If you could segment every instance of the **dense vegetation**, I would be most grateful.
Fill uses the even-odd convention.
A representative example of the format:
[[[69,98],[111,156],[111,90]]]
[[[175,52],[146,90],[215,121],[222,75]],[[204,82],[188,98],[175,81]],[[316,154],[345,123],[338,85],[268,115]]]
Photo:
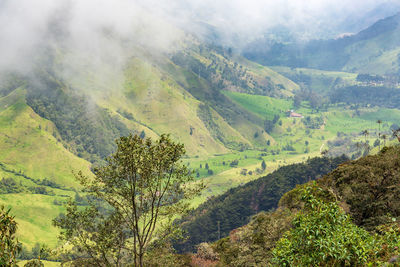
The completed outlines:
[[[398,155],[400,151],[400,147],[385,148],[378,155],[365,157],[358,160],[341,164],[337,169],[320,179],[297,187],[284,195],[281,199],[277,210],[273,211],[260,213],[253,217],[248,225],[232,231],[229,236],[218,241],[212,245],[211,253],[216,253],[215,258],[219,260],[222,265],[237,266],[249,265],[254,266],[268,264],[279,266],[356,266],[375,265],[379,266],[389,263],[398,264],[398,247],[400,243],[400,232],[398,204],[400,200],[398,187],[400,172]]]
[[[292,189],[298,184],[302,184],[326,174],[348,159],[347,157],[344,156],[333,159],[325,158],[314,158],[309,160],[305,163],[294,164],[282,167],[276,171],[266,176],[238,187],[234,188],[219,196],[211,199],[203,204],[181,222],[184,230],[186,231],[189,237],[187,241],[176,245],[177,248],[182,251],[188,251],[193,250],[194,246],[202,242],[213,241],[217,240],[219,236],[223,237],[228,235],[230,231],[245,224],[249,221],[251,216],[261,211],[267,211],[276,208],[280,198],[286,192]]]
[[[352,86],[348,87],[344,87],[338,88],[334,90],[330,93],[330,99],[332,103],[344,102],[346,103],[359,104],[365,106],[369,105],[376,106],[391,108],[397,108],[400,103],[400,93],[398,88],[393,88],[381,86]]]
[[[400,181],[400,161],[399,157],[400,147],[393,147],[389,148],[385,147],[377,156],[367,156],[360,159],[343,165],[319,181],[317,183],[326,188],[330,188],[336,193],[339,198],[349,206],[349,213],[356,224],[365,228],[371,230],[380,225],[389,223],[394,218],[400,218],[400,189],[398,185]]]

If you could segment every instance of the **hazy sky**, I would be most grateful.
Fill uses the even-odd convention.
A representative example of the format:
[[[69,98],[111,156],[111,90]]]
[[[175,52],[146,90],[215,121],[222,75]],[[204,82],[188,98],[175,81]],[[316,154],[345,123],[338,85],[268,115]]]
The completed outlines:
[[[101,60],[111,54],[107,60],[118,62],[123,61],[127,49],[126,44],[138,44],[153,50],[169,51],[182,36],[182,33],[170,24],[175,24],[182,28],[196,32],[202,30],[198,26],[199,21],[213,25],[223,34],[223,38],[228,43],[234,40],[242,44],[261,36],[270,28],[279,25],[283,25],[298,33],[298,37],[307,39],[328,31],[346,18],[362,14],[389,0],[244,0],[0,0],[0,69],[13,67],[29,69],[38,49],[55,41],[61,42],[65,48],[87,53]]]

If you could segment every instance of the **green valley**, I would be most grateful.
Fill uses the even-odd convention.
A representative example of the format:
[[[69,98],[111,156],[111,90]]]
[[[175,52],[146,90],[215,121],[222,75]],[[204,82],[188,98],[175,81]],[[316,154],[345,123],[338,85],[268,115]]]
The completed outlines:
[[[291,7],[300,14],[280,11],[266,3],[220,4],[206,3],[207,8],[174,0],[167,5],[143,1],[93,2],[38,3],[37,8],[21,0],[0,2],[0,21],[11,24],[8,31],[0,29],[0,35],[12,41],[0,43],[0,234],[0,266],[14,266],[12,260],[17,259],[19,266],[42,263],[46,266],[146,266],[260,266],[267,262],[273,266],[371,266],[386,264],[398,254],[395,249],[399,239],[397,198],[398,144],[400,140],[400,15],[389,8],[399,6],[387,1],[381,6],[371,3],[353,3],[354,7],[369,6],[351,11],[338,3],[299,3]],[[317,241],[325,249],[325,241],[333,242],[334,235],[341,237],[331,256],[311,254]],[[357,33],[337,32],[341,29],[354,29],[355,25],[344,25],[357,18],[375,22]],[[312,233],[309,244],[300,237],[320,221],[324,234]],[[326,24],[333,23],[323,34],[315,28]],[[376,200],[376,205],[363,197],[363,193]],[[352,234],[357,242],[343,242]]]

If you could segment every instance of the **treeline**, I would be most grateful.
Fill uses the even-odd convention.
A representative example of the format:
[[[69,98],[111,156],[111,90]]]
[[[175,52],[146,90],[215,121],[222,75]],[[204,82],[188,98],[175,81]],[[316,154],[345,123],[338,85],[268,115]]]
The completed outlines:
[[[0,162],[0,169],[5,172],[13,175],[18,176],[27,180],[29,180],[37,186],[26,186],[21,182],[17,182],[14,178],[10,177],[3,177],[0,181],[0,194],[9,194],[14,193],[29,192],[35,194],[54,195],[54,192],[47,187],[59,189],[64,189],[65,187],[54,182],[47,178],[42,179],[36,179],[28,176],[22,172],[14,170],[7,168],[4,164]]]
[[[348,103],[366,105],[378,106],[390,108],[398,108],[400,104],[400,90],[396,88],[381,87],[369,86],[350,86],[348,87],[344,87],[338,88],[332,91],[330,95],[330,101],[333,103],[339,103],[343,102]]]
[[[179,251],[190,251],[194,249],[194,246],[202,242],[214,241],[221,237],[227,236],[230,231],[247,223],[253,215],[261,211],[267,211],[276,208],[279,200],[284,193],[294,188],[297,184],[301,184],[320,177],[328,173],[334,169],[340,164],[348,160],[346,156],[342,156],[337,158],[313,158],[304,163],[300,163],[282,167],[268,175],[239,187],[231,189],[225,193],[217,197],[212,198],[200,206],[188,216],[181,221],[182,227],[188,234],[188,239],[182,243],[174,244]]]

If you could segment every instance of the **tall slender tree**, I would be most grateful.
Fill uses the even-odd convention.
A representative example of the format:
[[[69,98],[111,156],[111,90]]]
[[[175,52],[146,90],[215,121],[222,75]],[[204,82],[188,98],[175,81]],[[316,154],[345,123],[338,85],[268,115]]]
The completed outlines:
[[[365,143],[367,143],[367,136],[369,135],[369,131],[367,129],[363,131],[362,130],[361,134],[364,135],[365,139]]]
[[[73,233],[68,236],[67,241],[73,240],[88,228],[92,227],[93,219],[89,220],[91,214],[98,219],[97,225],[93,229],[105,230],[96,235],[110,253],[99,253],[94,256],[88,251],[89,256],[95,258],[95,262],[100,266],[110,266],[104,262],[108,257],[118,261],[121,266],[129,265],[144,266],[144,256],[150,243],[156,239],[160,242],[167,234],[176,233],[176,226],[172,223],[176,217],[189,209],[189,199],[197,195],[203,188],[202,184],[194,183],[194,179],[186,165],[182,163],[181,158],[185,153],[184,145],[173,142],[168,135],[161,135],[159,139],[154,142],[151,138],[143,139],[137,135],[130,135],[117,140],[117,151],[106,159],[106,164],[94,170],[94,178],[87,177],[79,173],[76,177],[81,183],[92,195],[108,204],[113,212],[107,217],[97,216],[98,212],[96,209],[88,210],[83,218],[79,215],[80,211],[72,207],[70,212],[65,217],[78,227],[78,229],[67,228],[65,233]],[[88,245],[97,245],[95,240],[85,240],[93,237],[93,233],[83,234],[83,245],[79,248],[84,251]],[[122,250],[133,258],[133,262],[124,262],[114,256],[116,252],[120,256]],[[82,229],[79,229],[80,225],[88,225]],[[58,224],[65,229],[63,224]]]
[[[380,140],[381,134],[381,128],[382,120],[378,119],[377,121],[378,125],[378,140]],[[379,151],[380,149],[380,141],[379,143]]]
[[[384,141],[384,148],[386,145],[387,136],[385,133],[384,135],[383,133],[382,138]]]

